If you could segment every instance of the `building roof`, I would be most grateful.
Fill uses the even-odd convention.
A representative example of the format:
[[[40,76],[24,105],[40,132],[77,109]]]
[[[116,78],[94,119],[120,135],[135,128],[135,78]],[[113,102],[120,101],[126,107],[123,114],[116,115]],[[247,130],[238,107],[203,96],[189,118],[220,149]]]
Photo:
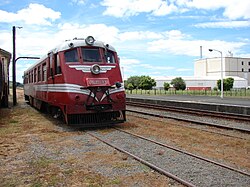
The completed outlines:
[[[0,49],[0,53],[4,56],[10,59],[11,57],[11,53],[1,48]]]

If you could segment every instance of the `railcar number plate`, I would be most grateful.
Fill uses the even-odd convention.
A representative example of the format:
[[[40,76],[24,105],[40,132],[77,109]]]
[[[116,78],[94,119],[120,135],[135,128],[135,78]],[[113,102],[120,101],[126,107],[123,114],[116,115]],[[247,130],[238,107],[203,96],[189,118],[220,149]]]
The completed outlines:
[[[87,78],[87,85],[90,86],[110,86],[109,79],[107,78]]]

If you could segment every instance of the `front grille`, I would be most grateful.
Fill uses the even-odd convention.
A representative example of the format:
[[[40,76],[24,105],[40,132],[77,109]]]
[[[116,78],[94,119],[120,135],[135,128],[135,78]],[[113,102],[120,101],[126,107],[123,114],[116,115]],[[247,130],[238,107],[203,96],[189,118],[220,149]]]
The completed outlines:
[[[105,123],[109,123],[114,122],[125,121],[121,119],[123,119],[123,115],[118,111],[114,111],[116,112],[108,112],[85,114],[74,114],[68,115],[68,124],[72,125],[77,124],[87,126],[102,125]]]
[[[109,110],[112,109],[112,105],[110,104],[102,104],[98,105],[88,105],[86,106],[86,110],[90,110],[99,111]]]

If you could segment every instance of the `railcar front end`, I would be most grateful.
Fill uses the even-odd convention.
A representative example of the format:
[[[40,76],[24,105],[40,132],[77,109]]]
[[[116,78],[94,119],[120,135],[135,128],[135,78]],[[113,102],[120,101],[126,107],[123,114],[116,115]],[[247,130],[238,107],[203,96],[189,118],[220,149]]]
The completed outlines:
[[[75,39],[70,41],[66,41],[61,45],[49,52],[48,55],[41,60],[32,67],[26,71],[24,76],[25,90],[25,98],[36,108],[45,110],[51,112],[53,116],[62,116],[66,123],[72,125],[82,125],[86,126],[107,125],[126,121],[125,112],[125,95],[118,57],[115,49],[111,46],[95,40],[91,35],[85,39]]]

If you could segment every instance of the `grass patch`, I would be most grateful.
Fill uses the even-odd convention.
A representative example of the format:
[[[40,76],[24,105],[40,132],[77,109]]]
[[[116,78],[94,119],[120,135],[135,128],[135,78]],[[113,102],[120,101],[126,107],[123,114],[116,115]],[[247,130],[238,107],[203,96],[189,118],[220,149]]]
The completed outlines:
[[[110,180],[108,183],[108,185],[119,185],[121,182],[122,181],[118,178],[117,178]]]
[[[116,163],[112,166],[115,168],[119,168],[117,169],[122,168],[120,169],[124,168],[128,168],[132,167],[132,165],[126,162],[127,163],[122,163],[118,162],[120,163]]]
[[[52,160],[43,156],[43,157],[38,158],[38,160],[31,161],[30,165],[31,165],[37,169],[43,169],[48,167],[52,162]]]
[[[15,120],[10,120],[10,122],[8,123],[15,124],[20,122],[16,120]]]

